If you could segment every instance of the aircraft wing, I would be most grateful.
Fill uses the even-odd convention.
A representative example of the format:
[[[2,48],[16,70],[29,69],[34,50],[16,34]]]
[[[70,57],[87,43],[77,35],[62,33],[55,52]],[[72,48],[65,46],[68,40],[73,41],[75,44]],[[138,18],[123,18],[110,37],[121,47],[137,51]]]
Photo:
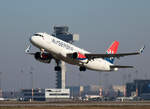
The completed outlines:
[[[114,57],[118,58],[131,55],[137,55],[141,53],[138,52],[135,52],[131,53],[125,53],[111,54],[85,54],[85,55],[88,59],[101,58],[107,58]]]
[[[87,57],[86,58],[90,59],[99,58],[107,58],[114,57],[118,58],[131,55],[138,55],[142,53],[145,47],[144,45],[143,47],[138,50],[137,52],[125,53],[111,54],[83,54]]]
[[[112,68],[134,68],[134,66],[125,66],[117,65],[113,65],[109,67]]]

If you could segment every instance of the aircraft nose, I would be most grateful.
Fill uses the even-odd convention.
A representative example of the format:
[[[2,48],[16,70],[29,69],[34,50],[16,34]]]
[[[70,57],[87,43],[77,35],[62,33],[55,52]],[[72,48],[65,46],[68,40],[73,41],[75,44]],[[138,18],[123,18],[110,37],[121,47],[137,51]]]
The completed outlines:
[[[35,42],[35,36],[31,36],[30,39],[29,39],[32,44],[36,43]]]
[[[33,36],[31,36],[29,40],[32,44],[33,42]]]

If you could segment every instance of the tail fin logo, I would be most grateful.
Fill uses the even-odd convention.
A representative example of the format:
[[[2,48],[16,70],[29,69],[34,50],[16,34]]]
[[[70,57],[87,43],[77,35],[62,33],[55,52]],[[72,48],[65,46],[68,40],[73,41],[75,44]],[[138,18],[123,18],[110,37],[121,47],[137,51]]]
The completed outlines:
[[[105,53],[109,54],[113,54],[115,53],[111,50],[107,50],[107,52]]]
[[[116,54],[117,53],[118,45],[119,47],[119,42],[118,41],[114,41],[111,46],[110,46],[106,52],[106,53],[111,54]]]
[[[111,46],[110,46],[106,52],[108,54],[116,54],[118,49],[119,43],[118,41],[114,41]],[[104,59],[113,64],[114,60],[114,58],[112,57],[108,58],[106,58]]]

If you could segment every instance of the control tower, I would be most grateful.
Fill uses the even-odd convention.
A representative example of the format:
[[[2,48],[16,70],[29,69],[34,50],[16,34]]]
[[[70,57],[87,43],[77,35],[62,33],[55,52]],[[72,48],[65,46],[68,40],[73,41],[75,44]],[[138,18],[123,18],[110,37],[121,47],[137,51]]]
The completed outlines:
[[[67,26],[54,26],[54,31],[52,35],[60,39],[69,43],[73,43],[74,41],[78,41],[79,39],[79,35],[78,34],[74,34],[69,32],[69,27]],[[56,71],[56,88],[63,89],[65,89],[66,84],[65,86],[65,80],[66,66],[64,61],[59,60],[59,64],[61,68],[60,69],[59,71]]]

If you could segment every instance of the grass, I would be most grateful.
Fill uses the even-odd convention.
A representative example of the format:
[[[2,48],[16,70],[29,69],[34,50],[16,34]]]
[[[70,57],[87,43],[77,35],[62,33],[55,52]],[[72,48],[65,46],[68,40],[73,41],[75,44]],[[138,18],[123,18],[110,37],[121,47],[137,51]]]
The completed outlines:
[[[41,106],[35,107],[37,106],[33,107],[27,107],[29,106],[25,107],[27,106],[15,107],[16,106],[12,107],[0,107],[0,109],[150,109],[150,106],[110,106],[112,107],[108,106],[67,106],[63,107],[51,106]]]

